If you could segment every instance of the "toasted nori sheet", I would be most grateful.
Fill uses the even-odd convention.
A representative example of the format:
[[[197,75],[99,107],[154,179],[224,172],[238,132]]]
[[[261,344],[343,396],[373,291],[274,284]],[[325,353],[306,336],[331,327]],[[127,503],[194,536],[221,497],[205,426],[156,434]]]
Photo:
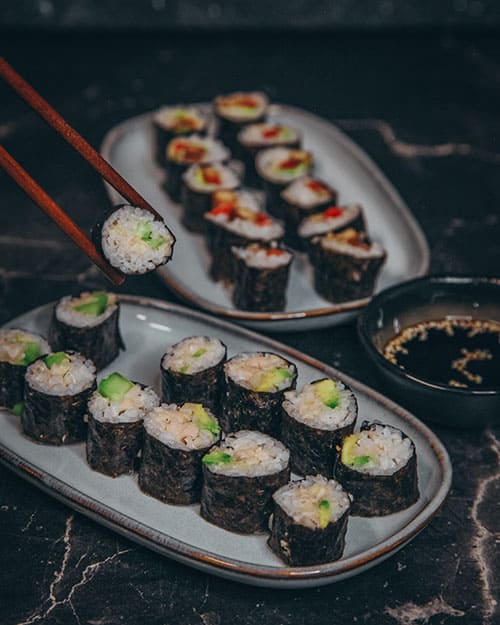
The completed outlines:
[[[237,157],[241,157],[241,147],[237,137],[240,131],[247,125],[255,123],[263,122],[266,120],[268,113],[266,109],[259,117],[250,120],[240,121],[234,121],[226,118],[218,114],[215,109],[214,114],[217,121],[217,137],[234,152]]]
[[[309,208],[305,208],[299,204],[295,204],[287,200],[283,196],[283,191],[280,195],[280,201],[282,206],[279,212],[281,211],[285,220],[286,230],[286,239],[287,244],[296,249],[302,249],[303,245],[303,239],[297,233],[297,229],[303,219],[309,216],[322,211],[330,205],[336,204],[339,195],[335,189],[328,187],[333,196],[328,200],[317,204]]]
[[[118,356],[120,349],[125,349],[119,328],[119,302],[117,302],[116,310],[100,324],[92,327],[82,328],[69,325],[57,319],[55,307],[53,312],[49,334],[49,341],[54,351],[71,349],[81,353],[93,361],[98,371],[104,368]]]
[[[274,501],[274,508],[271,525],[271,533],[267,543],[271,549],[286,563],[291,566],[308,566],[337,560],[343,555],[349,512],[349,509],[335,522],[331,522],[323,529],[306,527],[296,522]]]
[[[267,531],[268,527],[268,519],[272,509],[272,494],[289,480],[290,472],[289,466],[279,472],[268,475],[252,477],[223,475],[212,472],[207,466],[203,465],[203,483],[200,512],[202,517],[212,523],[232,532],[251,533]]]
[[[138,460],[138,454],[142,447],[143,437],[143,426],[142,419],[134,422],[113,423],[109,422],[102,422],[89,415],[87,445],[87,461],[92,469],[109,476],[114,477],[135,471]]]
[[[359,472],[343,464],[339,455],[334,471],[334,476],[353,497],[351,515],[368,517],[388,515],[406,509],[417,501],[419,496],[417,469],[417,460],[414,445],[412,441],[413,454],[405,466],[392,475],[383,475],[377,476]],[[372,427],[365,421],[360,429],[364,430]]]
[[[183,210],[182,224],[191,232],[202,233],[206,232],[206,221],[203,216],[208,211],[212,208],[212,191],[208,192],[198,191],[192,189],[183,181],[181,192],[181,199]]]
[[[74,395],[64,396],[49,395],[33,390],[26,381],[24,395],[24,411],[22,417],[22,424],[24,433],[35,441],[46,444],[60,445],[81,441],[85,439],[87,432],[87,424],[84,419],[87,409],[87,403],[90,396],[96,388],[95,382],[88,388]]]
[[[143,492],[156,498],[166,503],[178,505],[187,505],[195,503],[200,500],[202,484],[202,470],[201,459],[208,449],[190,450],[177,449],[167,445],[145,432],[141,463],[138,478],[139,486]]]
[[[180,202],[183,184],[182,176],[192,164],[181,164],[171,160],[165,159],[164,163],[166,174],[164,185],[164,189],[175,202]]]
[[[24,378],[27,367],[20,365],[14,365],[4,361],[0,361],[0,406],[11,408],[16,404],[23,401],[24,387]]]
[[[298,244],[299,248],[307,252],[313,263],[313,259],[311,256],[316,253],[316,247],[312,242],[313,239],[318,236],[323,236],[330,232],[338,233],[349,228],[352,228],[364,234],[364,239],[366,243],[370,243],[370,238],[367,233],[367,226],[363,211],[361,210],[358,216],[340,227],[334,227],[324,231],[321,235],[316,234],[309,237],[302,237],[297,234],[297,238],[301,240]]]

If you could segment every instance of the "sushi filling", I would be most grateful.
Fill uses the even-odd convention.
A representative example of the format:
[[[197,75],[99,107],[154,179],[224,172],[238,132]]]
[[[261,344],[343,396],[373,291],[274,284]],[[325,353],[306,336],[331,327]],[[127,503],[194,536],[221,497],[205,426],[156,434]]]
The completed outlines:
[[[351,424],[356,418],[357,411],[355,398],[351,390],[345,387],[342,382],[329,379],[325,379],[304,386],[300,392],[292,391],[286,392],[283,407],[288,414],[296,420],[311,427],[328,430],[335,430]]]
[[[215,98],[215,108],[218,115],[232,121],[241,122],[256,120],[264,115],[268,106],[268,98],[262,93],[254,92],[246,93],[239,92],[221,96]]]
[[[163,404],[150,412],[146,417],[144,423],[145,430],[148,434],[166,445],[177,449],[192,450],[202,449],[213,445],[219,437],[220,428],[214,415],[199,403],[186,403],[182,405],[170,404]]]
[[[283,184],[306,175],[312,167],[313,162],[313,158],[310,152],[302,150],[278,147],[268,149],[259,153],[256,158],[256,165],[260,175],[266,179],[279,184]]]
[[[292,143],[299,141],[299,135],[297,131],[290,127],[278,124],[262,123],[248,125],[241,130],[238,137],[239,142],[246,147],[253,147],[268,146]]]
[[[324,234],[330,231],[340,230],[360,217],[361,213],[361,207],[356,204],[342,206],[331,206],[319,213],[310,216],[303,220],[298,229],[298,234],[304,238],[309,238],[316,235]]]
[[[202,130],[205,126],[205,119],[195,107],[162,107],[153,116],[154,121],[157,125],[166,130],[176,134],[184,134]]]
[[[292,520],[295,524],[299,524],[312,529],[325,529],[329,523],[335,523],[348,511],[351,502],[349,496],[338,482],[318,475],[319,476],[309,476],[301,480],[290,483],[282,487],[274,493],[273,499]]]
[[[187,137],[181,137],[173,139],[167,146],[167,160],[183,165],[188,165],[200,163],[221,162],[229,158],[229,150],[220,142],[209,138],[205,138],[195,135]]]
[[[275,474],[285,470],[289,461],[289,452],[283,444],[275,439],[263,433],[247,430],[243,430],[229,435],[220,444],[213,448],[202,459],[203,464],[215,473],[228,476],[243,476],[252,477]]]
[[[267,247],[257,243],[242,247],[231,247],[234,256],[245,263],[247,267],[251,267],[262,270],[274,269],[288,265],[292,259],[292,255],[289,251],[275,247]]]
[[[10,364],[24,367],[29,365],[40,356],[51,351],[47,342],[41,337],[35,334],[21,330],[15,329],[9,329],[7,330],[0,330],[0,362],[5,362]]]
[[[141,208],[127,205],[118,208],[104,222],[101,234],[101,243],[103,252],[109,263],[124,273],[143,273],[167,262],[171,256],[174,238],[162,220],[156,220],[150,212]]]
[[[26,381],[31,389],[45,395],[64,396],[75,395],[92,386],[95,380],[95,367],[93,363],[78,353],[64,352],[56,352],[39,359],[29,366],[26,373]]]
[[[237,384],[252,391],[272,393],[284,390],[293,384],[295,377],[295,368],[285,360],[275,354],[267,353],[257,353],[255,354],[242,354],[233,358],[225,364],[225,372],[227,377],[232,379]]]
[[[205,337],[190,337],[171,347],[169,351],[165,354],[162,360],[162,368],[184,374],[191,375],[216,366],[225,356],[226,351],[224,345],[217,339]]]
[[[345,438],[342,445],[341,460],[343,464],[358,472],[371,475],[392,475],[405,466],[414,454],[414,447],[410,439],[397,429],[381,424],[375,424],[368,429],[362,430]]]
[[[93,418],[101,422],[110,423],[131,423],[143,419],[146,414],[159,405],[159,398],[151,388],[142,386],[129,380],[120,374],[115,372],[100,382],[98,390],[93,393],[88,404],[88,409]]]
[[[323,236],[313,240],[313,243],[319,242],[323,249],[335,252],[339,254],[344,254],[360,258],[380,258],[384,256],[383,248],[377,243],[367,244],[364,233],[360,233],[352,228],[349,228],[338,233],[330,232]]]
[[[282,193],[282,197],[290,204],[299,206],[305,209],[310,209],[314,207],[331,201],[335,201],[336,193],[329,186],[322,182],[313,178],[305,177],[292,182]]]
[[[78,297],[67,296],[62,298],[56,307],[55,312],[57,320],[72,327],[83,328],[93,327],[101,324],[114,313],[117,307],[117,298],[115,294],[102,291],[80,293]]]
[[[239,184],[239,180],[235,173],[230,169],[224,166],[217,164],[209,165],[194,165],[187,170],[183,177],[184,181],[189,188],[193,190],[205,193],[215,191],[219,189],[235,189]]]

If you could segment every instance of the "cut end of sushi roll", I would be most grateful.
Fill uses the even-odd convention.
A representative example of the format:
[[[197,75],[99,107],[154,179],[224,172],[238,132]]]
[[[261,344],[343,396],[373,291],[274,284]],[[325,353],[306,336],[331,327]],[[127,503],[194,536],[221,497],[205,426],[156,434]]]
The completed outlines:
[[[258,174],[265,180],[274,184],[285,185],[297,179],[307,175],[311,171],[313,164],[313,156],[311,152],[305,150],[284,148],[285,147],[277,147],[264,150],[258,153],[255,161]]]
[[[239,179],[235,173],[229,168],[223,165],[216,163],[206,164],[194,165],[187,170],[183,177],[184,183],[189,189],[198,193],[212,193],[219,189],[234,189],[238,187],[240,183]]]
[[[153,270],[169,261],[172,255],[175,239],[163,220],[159,220],[147,210],[129,205],[120,205],[111,211],[102,223],[96,227],[94,236],[103,254],[110,264],[125,274],[143,274]]]
[[[226,377],[236,384],[253,392],[261,393],[276,393],[293,387],[297,376],[297,371],[293,364],[273,353],[259,352],[255,353],[242,353],[229,360],[224,366]]]
[[[215,338],[200,336],[193,336],[185,339],[171,347],[162,358],[161,368],[185,375],[192,375],[214,367],[226,358],[226,348],[222,342]]]
[[[173,134],[185,134],[202,131],[206,126],[206,118],[196,107],[190,106],[184,106],[164,106],[157,110],[153,115],[153,121],[155,125]]]
[[[198,135],[190,135],[192,136],[175,138],[170,141],[166,149],[166,157],[168,161],[182,165],[189,165],[201,163],[205,164],[210,163],[222,162],[228,160],[230,156],[230,152],[221,142],[208,137],[202,137]]]
[[[317,179],[307,176],[296,180],[289,185],[281,192],[281,196],[285,201],[291,205],[299,207],[304,210],[312,210],[318,206],[322,206],[328,203],[335,203],[338,196],[338,192],[322,181]]]
[[[26,371],[26,382],[31,389],[44,395],[57,396],[62,397],[76,395],[93,386],[95,382],[95,375],[96,369],[92,361],[77,352],[62,351],[49,354],[33,362]]]
[[[245,125],[238,135],[238,140],[241,145],[246,148],[264,148],[272,146],[286,146],[299,145],[301,140],[300,133],[295,129],[289,126],[273,123],[258,123]]]
[[[348,228],[337,233],[333,232],[329,232],[324,236],[313,239],[313,243],[318,244],[325,250],[332,251],[341,254],[347,254],[356,258],[365,259],[383,259],[386,253],[380,244],[376,242],[370,243],[366,240],[366,235],[352,228]]]
[[[293,260],[293,255],[291,251],[272,244],[268,245],[263,245],[259,243],[253,243],[243,247],[237,247],[233,246],[231,249],[234,256],[245,264],[245,266],[261,270],[273,270],[282,267],[288,266]]]
[[[358,204],[349,204],[351,205],[338,206],[334,205],[330,206],[323,211],[307,217],[303,220],[298,229],[299,236],[305,239],[309,239],[312,237],[325,234],[329,232],[336,232],[355,224],[364,227],[364,221],[362,207]]]
[[[115,312],[117,308],[117,297],[115,294],[103,291],[96,291],[92,292],[82,292],[78,297],[66,296],[62,298],[56,306],[55,313],[57,320],[67,325],[78,328],[85,328],[94,327],[101,324]]]
[[[42,337],[34,333],[19,329],[6,329],[0,331],[0,362],[9,364],[15,366],[26,367],[39,357],[50,352],[50,347],[46,340]]]
[[[215,112],[218,116],[233,122],[241,123],[255,121],[266,115],[269,102],[267,96],[261,92],[235,92],[226,95],[222,95],[215,98],[214,105]]]

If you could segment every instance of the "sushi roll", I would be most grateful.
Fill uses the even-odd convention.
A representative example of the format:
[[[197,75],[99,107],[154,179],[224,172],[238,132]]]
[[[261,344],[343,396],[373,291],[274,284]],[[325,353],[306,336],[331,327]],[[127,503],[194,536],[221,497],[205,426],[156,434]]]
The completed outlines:
[[[199,109],[193,106],[163,106],[154,113],[152,119],[155,137],[155,156],[158,163],[164,165],[165,163],[167,146],[172,139],[189,135],[195,133],[201,135],[205,134],[207,127],[207,118]]]
[[[71,351],[59,351],[41,357],[28,366],[25,377],[24,410],[22,417],[22,426],[25,434],[37,442],[56,445],[68,444],[84,440],[87,432],[86,413],[87,401],[96,387],[95,365],[81,354]]]
[[[93,239],[97,248],[112,266],[125,274],[143,274],[153,270],[169,261],[172,255],[175,239],[163,220],[159,219],[149,211],[135,206],[125,204],[114,207],[106,213],[93,229]]]
[[[180,404],[185,402],[200,403],[218,415],[220,411],[224,385],[224,364],[226,360],[227,348],[219,339],[202,336],[191,336],[171,346],[163,356],[161,362],[162,390],[162,402]]]
[[[369,517],[387,515],[406,509],[419,499],[416,450],[413,441],[400,430],[391,426],[376,422],[372,423],[364,422],[360,432],[347,436],[342,443],[341,454],[335,468],[335,477],[353,496],[352,515]]]
[[[149,413],[144,420],[145,437],[138,479],[139,486],[143,492],[166,503],[178,505],[188,505],[200,501],[202,482],[202,457],[220,438],[220,428],[214,415],[200,403],[186,403],[181,405],[171,404],[163,404]]]
[[[216,97],[213,105],[214,113],[218,123],[218,135],[223,142],[230,147],[231,150],[236,151],[238,147],[237,135],[247,124],[265,121],[268,113],[269,102],[267,96],[260,92],[236,92]]]
[[[290,474],[289,463],[289,452],[283,444],[271,437],[259,432],[249,431],[239,431],[228,436],[219,444],[211,449],[202,459],[203,473],[203,483],[200,513],[204,519],[229,531],[244,533],[253,533],[266,531],[271,510],[273,492],[288,482]]]
[[[183,176],[182,200],[183,214],[183,223],[187,229],[193,232],[206,232],[206,223],[203,215],[212,208],[212,195],[215,191],[224,190],[233,190],[240,186],[240,180],[233,170],[221,164],[214,163],[206,165],[194,165],[187,170]]]
[[[353,432],[357,414],[357,401],[351,389],[338,380],[328,379],[321,379],[304,386],[300,392],[290,391],[286,393],[282,408],[281,439],[290,450],[292,471],[300,475],[313,475],[318,473],[329,477],[333,476],[334,465],[338,454],[336,446],[341,444],[344,437]]]
[[[262,212],[260,205],[252,193],[240,191],[218,191],[212,195],[212,209],[203,215],[206,222],[207,242],[212,258],[210,268],[210,276],[216,281],[233,282],[236,266],[231,253],[232,246],[243,246],[252,242],[269,243],[273,241],[280,241],[284,235],[284,228],[281,222]]]
[[[221,420],[221,424],[224,431],[231,432],[243,429],[257,430],[273,436],[279,436],[281,406],[284,396],[284,392],[295,388],[297,376],[297,370],[294,364],[273,353],[267,352],[257,352],[253,353],[242,353],[232,358],[225,363],[224,367],[226,382],[226,394],[224,400],[224,408]]]
[[[133,472],[136,467],[138,454],[142,447],[143,437],[143,418],[152,410],[159,405],[159,399],[153,389],[130,380],[116,372],[99,382],[98,389],[91,396],[88,403],[88,433],[86,450],[88,463],[93,470],[114,477]]]
[[[53,312],[49,334],[49,339],[54,351],[70,349],[80,352],[88,358],[92,360],[98,370],[102,369],[115,359],[124,347],[119,328],[119,304],[116,294],[102,291],[82,292],[79,296],[65,296],[56,305]]]
[[[316,291],[327,300],[336,303],[360,299],[368,297],[373,293],[376,279],[386,258],[386,253],[379,243],[368,243],[363,233],[358,232],[351,227],[338,233],[329,233],[323,236],[313,238],[309,250],[309,255],[314,271],[314,286]]]
[[[271,519],[271,533],[268,543],[272,550],[289,566],[309,566],[338,560],[342,556],[345,545],[345,538],[351,504],[351,499],[337,481],[320,476],[308,476],[303,479],[291,482],[282,487],[273,494],[274,509]]]
[[[297,179],[281,191],[280,197],[282,208],[287,230],[287,243],[300,249],[301,241],[297,234],[297,229],[302,220],[309,216],[321,211],[329,205],[336,204],[338,196],[337,191],[322,181],[317,179],[306,176],[307,177]]]
[[[15,328],[0,330],[0,406],[8,408],[20,417],[23,407],[24,380],[27,367],[35,360],[41,356],[50,352],[50,347],[46,340],[37,334],[27,331]]]
[[[241,159],[245,166],[245,181],[248,186],[259,186],[261,182],[255,168],[255,158],[258,152],[264,149],[275,147],[299,148],[301,144],[301,135],[297,130],[289,126],[273,123],[258,123],[246,125],[237,135],[238,146],[237,154]]]
[[[267,245],[260,243],[255,243],[242,247],[232,247],[232,255],[236,262],[235,283],[232,298],[234,306],[241,310],[267,312],[284,310],[286,303],[286,291],[293,254],[288,250],[279,247],[275,244]]]
[[[305,217],[298,227],[297,232],[299,238],[302,242],[301,247],[307,250],[312,239],[317,236],[321,236],[331,232],[336,233],[348,228],[352,228],[360,232],[366,233],[367,229],[362,207],[358,204],[348,204],[350,205],[338,206],[333,205],[317,213]]]
[[[222,163],[228,161],[230,156],[229,150],[220,142],[208,137],[201,137],[197,135],[173,139],[167,146],[164,162],[166,172],[165,189],[174,201],[179,202],[181,198],[181,194],[183,175],[192,165],[197,164]]]
[[[266,196],[266,206],[268,211],[277,218],[284,218],[285,216],[280,194],[290,183],[309,174],[313,166],[313,156],[311,152],[299,149],[293,149],[280,147],[266,149],[258,153],[255,160],[255,165],[257,173],[261,179]]]

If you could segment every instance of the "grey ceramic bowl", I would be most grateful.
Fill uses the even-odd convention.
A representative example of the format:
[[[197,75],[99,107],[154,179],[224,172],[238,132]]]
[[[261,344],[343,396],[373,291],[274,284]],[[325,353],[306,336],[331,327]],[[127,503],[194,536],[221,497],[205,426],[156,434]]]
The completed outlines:
[[[375,363],[389,394],[424,420],[453,427],[470,428],[483,427],[492,422],[500,423],[500,373],[498,388],[490,390],[479,390],[456,388],[415,377],[383,357],[383,350],[388,341],[406,327],[420,322],[439,319],[449,316],[459,316],[477,319],[500,321],[500,279],[441,276],[430,276],[400,284],[381,292],[370,303],[358,319],[358,330],[361,341]]]

